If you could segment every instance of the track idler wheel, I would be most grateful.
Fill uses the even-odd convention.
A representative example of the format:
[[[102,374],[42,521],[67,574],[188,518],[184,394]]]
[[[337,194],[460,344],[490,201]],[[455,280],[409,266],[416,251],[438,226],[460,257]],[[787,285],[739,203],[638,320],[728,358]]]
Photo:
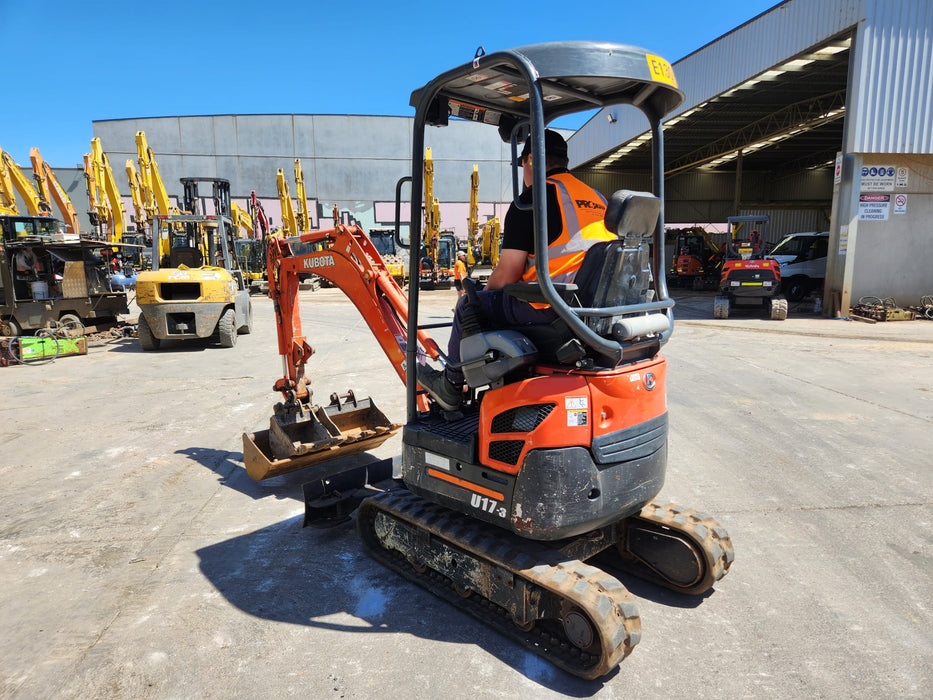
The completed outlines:
[[[617,545],[621,568],[627,571],[681,593],[699,595],[707,591],[727,573],[734,559],[734,553],[730,537],[726,531],[712,516],[672,504],[650,503],[639,514],[625,520],[625,530]]]

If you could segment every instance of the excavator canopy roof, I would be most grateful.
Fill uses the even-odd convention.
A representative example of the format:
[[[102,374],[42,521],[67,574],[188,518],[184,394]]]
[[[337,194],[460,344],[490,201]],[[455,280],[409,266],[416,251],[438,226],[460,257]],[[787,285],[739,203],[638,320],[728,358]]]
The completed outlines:
[[[417,108],[425,92],[437,94],[428,112],[427,124],[444,125],[449,116],[498,125],[503,114],[511,119],[527,117],[530,82],[521,65],[531,68],[537,74],[543,97],[545,122],[562,115],[617,104],[633,104],[658,120],[682,103],[685,95],[678,89],[673,70],[666,60],[641,48],[621,44],[567,41],[536,44],[488,54],[480,46],[473,61],[446,72],[412,93],[410,104]]]

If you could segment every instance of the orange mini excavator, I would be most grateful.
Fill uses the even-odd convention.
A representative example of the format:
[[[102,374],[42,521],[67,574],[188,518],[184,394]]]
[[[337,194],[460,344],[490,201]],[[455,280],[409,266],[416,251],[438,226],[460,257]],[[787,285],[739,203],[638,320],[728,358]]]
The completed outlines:
[[[673,316],[664,276],[662,118],[684,100],[668,62],[631,45],[560,41],[486,54],[480,49],[472,60],[439,76],[411,95],[415,112],[412,145],[411,244],[421,239],[420,201],[426,128],[467,120],[497,128],[512,150],[514,199],[519,196],[518,150],[530,133],[532,150],[537,282],[510,285],[506,292],[528,301],[549,303],[559,317],[550,325],[488,330],[480,320],[466,324],[460,354],[469,394],[458,412],[441,411],[416,385],[416,365],[428,358],[447,360],[418,320],[418,285],[406,300],[361,229],[344,226],[300,235],[316,251],[298,254],[283,240],[270,247],[268,277],[276,311],[285,375],[274,386],[286,399],[277,405],[268,431],[244,435],[245,463],[254,479],[305,468],[318,484],[305,492],[307,522],[323,503],[328,520],[339,520],[357,505],[356,522],[363,544],[374,558],[574,675],[590,679],[609,673],[640,639],[641,623],[634,600],[616,576],[632,573],[681,593],[703,595],[729,570],[734,554],[729,536],[711,515],[654,500],[663,486],[667,457],[666,359],[659,352],[673,331]],[[618,191],[608,199],[604,222],[618,237],[590,248],[573,283],[557,284],[548,278],[546,206],[545,125],[565,114],[614,105],[628,105],[648,118],[654,145],[645,158],[653,170],[653,193]],[[304,369],[313,352],[301,333],[297,303],[298,273],[312,271],[336,283],[359,309],[407,389],[407,416],[402,432],[401,479],[375,467],[351,476],[332,466],[332,457],[376,445],[399,428],[363,398],[333,395],[329,407],[312,406]],[[410,256],[412,280],[418,276],[417,254]],[[348,499],[353,503],[342,510],[331,508]]]

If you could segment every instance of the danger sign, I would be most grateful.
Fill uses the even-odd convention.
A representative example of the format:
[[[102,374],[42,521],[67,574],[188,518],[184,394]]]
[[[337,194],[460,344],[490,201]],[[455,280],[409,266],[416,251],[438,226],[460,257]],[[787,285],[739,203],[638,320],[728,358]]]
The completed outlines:
[[[883,221],[889,218],[890,203],[891,195],[887,194],[861,194],[859,200],[859,215],[858,217],[860,221]]]

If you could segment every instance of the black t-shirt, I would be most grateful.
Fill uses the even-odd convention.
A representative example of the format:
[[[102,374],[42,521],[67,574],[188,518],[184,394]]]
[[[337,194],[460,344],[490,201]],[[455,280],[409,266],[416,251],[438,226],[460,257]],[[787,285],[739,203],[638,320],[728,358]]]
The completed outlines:
[[[513,202],[507,211],[505,218],[502,245],[502,249],[514,249],[523,250],[533,255],[535,251],[533,213],[532,209],[524,210],[518,209]],[[548,243],[552,244],[562,232],[562,225],[561,214],[556,185],[547,183]],[[527,186],[520,195],[519,200],[523,204],[532,204],[532,189]],[[570,172],[564,168],[557,168],[547,172],[548,177],[556,174]]]

